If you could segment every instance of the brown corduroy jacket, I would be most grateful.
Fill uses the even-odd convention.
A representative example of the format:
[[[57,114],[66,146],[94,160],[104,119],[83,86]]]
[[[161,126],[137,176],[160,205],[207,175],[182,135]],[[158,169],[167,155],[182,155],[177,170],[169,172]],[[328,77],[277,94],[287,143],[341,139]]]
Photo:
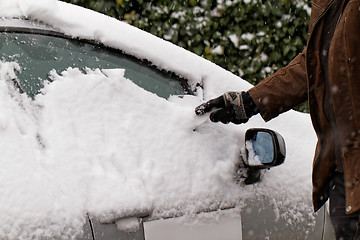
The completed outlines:
[[[308,36],[307,45],[304,51],[291,61],[289,65],[281,69],[248,91],[256,104],[264,120],[268,121],[282,113],[308,100],[312,122],[318,138],[313,165],[313,203],[315,212],[327,201],[328,197],[330,177],[335,168],[335,139],[340,147],[346,190],[346,214],[360,210],[360,0],[349,0],[338,22],[329,51],[328,60],[328,81],[330,85],[330,90],[326,92],[324,75],[320,61],[320,56],[322,29],[325,23],[324,16],[334,0],[313,0]],[[324,112],[324,95],[331,98],[331,110],[334,114],[334,120],[327,119]]]

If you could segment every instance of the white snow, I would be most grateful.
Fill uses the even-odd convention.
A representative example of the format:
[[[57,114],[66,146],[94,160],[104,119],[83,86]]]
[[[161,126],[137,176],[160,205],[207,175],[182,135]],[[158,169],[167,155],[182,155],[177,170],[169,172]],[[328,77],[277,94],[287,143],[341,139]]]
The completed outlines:
[[[255,38],[255,34],[251,33],[245,33],[241,35],[241,38],[247,41],[250,41],[254,39]]]
[[[261,165],[261,162],[258,155],[256,155],[254,149],[253,150],[253,145],[251,141],[246,141],[245,143],[245,147],[248,152],[248,164],[251,166],[257,166]]]
[[[229,38],[236,48],[237,47],[239,46],[239,42],[240,40],[236,34],[233,34],[229,35]]]
[[[244,200],[266,195],[272,199],[273,208],[279,212],[279,217],[285,217],[293,222],[312,219],[311,196],[311,168],[316,138],[311,125],[309,115],[291,111],[266,124],[258,115],[245,124],[237,126],[211,123],[194,115],[194,107],[207,99],[218,96],[226,91],[246,91],[251,85],[222,68],[176,46],[126,24],[92,11],[54,0],[0,0],[0,17],[23,17],[39,20],[73,37],[98,40],[109,46],[120,49],[139,58],[149,60],[160,68],[178,73],[189,80],[192,85],[201,84],[204,89],[204,97],[199,91],[198,96],[172,97],[168,100],[159,97],[140,88],[124,77],[124,69],[87,69],[85,73],[71,68],[61,73],[51,72],[52,83],[48,83],[34,101],[13,89],[11,82],[19,67],[16,63],[0,62],[0,193],[0,239],[25,239],[47,236],[51,238],[64,238],[78,234],[87,213],[107,222],[120,218],[151,212],[158,218],[210,209],[214,207],[235,206],[240,209]],[[265,127],[273,129],[283,135],[287,145],[287,158],[284,164],[265,173],[260,183],[250,186],[237,185],[233,180],[234,166],[238,161],[245,131],[251,127]]]
[[[220,46],[217,46],[209,51],[212,53],[215,54],[220,54],[220,55],[224,53],[224,51],[223,47],[219,45]]]

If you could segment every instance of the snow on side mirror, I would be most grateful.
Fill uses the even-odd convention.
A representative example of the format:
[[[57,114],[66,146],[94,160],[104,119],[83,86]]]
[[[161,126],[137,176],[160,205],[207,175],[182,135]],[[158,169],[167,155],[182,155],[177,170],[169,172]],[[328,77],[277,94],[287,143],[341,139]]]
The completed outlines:
[[[243,159],[245,166],[255,170],[256,169],[264,169],[269,168],[280,165],[284,162],[286,154],[285,142],[282,136],[278,133],[274,131],[269,129],[258,128],[248,129],[245,135],[245,145],[242,151]]]

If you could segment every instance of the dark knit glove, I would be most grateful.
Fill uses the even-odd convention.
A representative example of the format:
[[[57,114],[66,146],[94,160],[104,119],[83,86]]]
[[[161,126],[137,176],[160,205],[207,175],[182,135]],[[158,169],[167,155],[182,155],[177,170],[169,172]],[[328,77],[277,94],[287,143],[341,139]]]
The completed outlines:
[[[231,122],[237,124],[246,123],[249,119],[251,117],[259,112],[257,107],[248,92],[227,92],[223,94],[223,95],[202,104],[195,108],[195,112],[198,116],[214,110],[210,115],[210,120],[214,122],[221,122],[225,124]]]

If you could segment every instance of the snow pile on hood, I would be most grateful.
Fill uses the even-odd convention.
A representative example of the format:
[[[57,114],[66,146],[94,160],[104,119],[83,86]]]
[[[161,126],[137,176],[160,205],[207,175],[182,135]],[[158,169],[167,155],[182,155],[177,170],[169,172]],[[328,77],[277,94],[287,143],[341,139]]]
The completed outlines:
[[[202,97],[187,96],[183,98],[173,97],[168,101],[138,87],[124,77],[124,70],[87,69],[85,73],[71,68],[62,73],[51,72],[52,83],[47,84],[40,95],[33,101],[24,95],[19,95],[12,85],[11,81],[19,68],[18,64],[1,62],[0,67],[0,150],[2,154],[0,174],[0,210],[2,214],[0,221],[0,238],[11,239],[24,239],[46,236],[53,238],[67,237],[79,233],[87,213],[109,222],[115,218],[143,214],[153,211],[154,215],[161,217],[237,205],[241,207],[243,200],[269,197],[281,216],[295,222],[312,218],[311,199],[311,167],[316,138],[308,115],[291,111],[266,124],[258,115],[246,124],[237,126],[217,124],[206,122],[198,126],[201,121],[194,113],[194,107],[202,101]],[[123,50],[131,55],[149,60],[160,68],[176,72],[190,80],[192,85],[199,83],[203,85],[205,99],[217,96],[228,90],[247,90],[251,85],[221,68],[172,44],[109,17],[78,7],[54,0],[1,0],[0,16],[13,17],[24,17],[40,20],[71,36],[98,40],[109,46]],[[239,159],[239,150],[242,146],[244,133],[249,127],[265,127],[273,129],[283,135],[287,145],[287,158],[285,164],[266,173],[261,183],[251,186],[241,186],[233,181],[234,165]]]

